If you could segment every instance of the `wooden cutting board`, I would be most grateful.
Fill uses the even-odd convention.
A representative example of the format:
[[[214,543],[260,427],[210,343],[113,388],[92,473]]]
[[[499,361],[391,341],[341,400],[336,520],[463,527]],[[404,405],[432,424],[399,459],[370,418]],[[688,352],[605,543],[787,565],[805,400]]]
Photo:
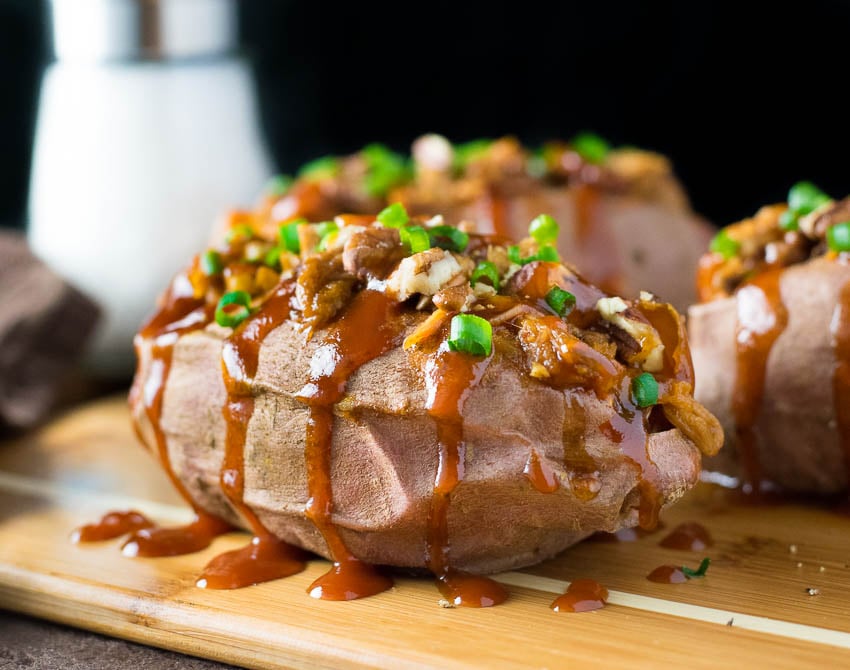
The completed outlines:
[[[654,584],[644,577],[662,563],[697,565],[703,555],[660,548],[664,531],[627,543],[585,543],[540,566],[495,577],[510,588],[510,599],[502,606],[481,610],[439,607],[439,594],[428,579],[397,577],[395,589],[375,597],[344,603],[312,600],[305,588],[328,567],[323,560],[312,561],[305,572],[287,579],[234,591],[204,591],[194,587],[194,578],[213,555],[243,545],[247,536],[236,533],[218,538],[208,550],[188,556],[160,559],[123,558],[115,541],[80,547],[67,541],[72,528],[113,508],[136,508],[161,522],[184,522],[191,516],[170,489],[162,473],[132,437],[124,401],[116,397],[72,412],[41,431],[0,447],[0,606],[110,635],[253,668],[421,667],[425,668],[498,667],[759,667],[850,667],[850,518],[796,506],[740,507],[729,504],[724,493],[705,484],[663,517],[668,530],[682,521],[698,521],[710,530],[717,543],[704,553],[714,560],[707,577],[678,585]],[[610,604],[602,610],[583,614],[554,614],[548,606],[572,578],[594,577],[611,589]]]

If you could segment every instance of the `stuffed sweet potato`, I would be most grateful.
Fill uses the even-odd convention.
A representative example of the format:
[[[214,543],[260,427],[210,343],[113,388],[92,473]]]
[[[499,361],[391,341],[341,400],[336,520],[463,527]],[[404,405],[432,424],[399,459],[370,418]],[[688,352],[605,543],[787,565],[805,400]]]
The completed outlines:
[[[413,162],[376,144],[344,159],[324,158],[307,165],[294,183],[277,182],[257,214],[273,230],[278,224],[301,216],[313,222],[329,219],[342,210],[374,215],[391,201],[401,201],[413,215],[442,215],[448,224],[471,223],[476,231],[522,238],[529,220],[541,212],[550,212],[562,226],[558,248],[563,257],[574,259],[582,274],[608,292],[635,298],[641,289],[654,291],[681,310],[694,302],[692,270],[711,237],[712,229],[691,211],[684,192],[664,156],[635,149],[610,150],[603,139],[584,133],[569,143],[552,142],[533,153],[511,138],[454,145],[438,135],[426,135],[413,144]]]
[[[737,475],[748,490],[757,491],[776,487],[791,492],[831,494],[847,491],[850,454],[850,253],[850,200],[835,201],[804,181],[791,189],[787,203],[763,207],[756,215],[721,231],[700,263],[698,285],[702,302],[689,311],[689,331],[697,380],[697,398],[715,413],[724,427],[729,447],[719,459],[708,460],[705,467]]]
[[[224,247],[204,253],[174,281],[157,314],[137,337],[139,364],[130,403],[141,434],[201,516],[252,529],[257,548],[270,539],[331,557],[336,567],[313,591],[319,597],[344,598],[376,592],[388,585],[367,564],[430,569],[447,593],[460,604],[493,604],[495,585],[458,572],[485,573],[536,563],[596,531],[655,524],[660,508],[678,499],[699,477],[700,453],[715,454],[723,437],[715,418],[693,400],[690,356],[683,328],[675,309],[645,293],[634,303],[608,296],[561,263],[553,246],[558,226],[548,215],[534,220],[530,236],[515,246],[501,236],[469,234],[436,220],[412,220],[398,203],[373,216],[343,216],[324,224],[290,223],[270,240],[259,230],[236,228]],[[252,574],[233,577],[227,556],[208,568],[209,580],[231,586],[263,580]],[[139,553],[156,534],[145,529],[130,545]],[[262,560],[249,550],[234,559],[241,566]]]

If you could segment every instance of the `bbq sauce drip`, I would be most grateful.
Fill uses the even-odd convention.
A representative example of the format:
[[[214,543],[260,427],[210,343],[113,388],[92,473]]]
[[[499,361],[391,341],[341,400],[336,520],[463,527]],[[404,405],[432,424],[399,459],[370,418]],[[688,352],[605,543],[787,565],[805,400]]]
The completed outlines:
[[[736,426],[736,442],[745,477],[743,492],[759,496],[764,486],[759,455],[760,447],[756,426],[762,406],[768,358],[773,345],[786,326],[788,318],[787,311],[781,299],[780,286],[782,267],[767,270],[739,289],[736,296],[737,312],[736,340],[737,344],[736,361],[736,376],[732,399],[732,411]]]
[[[834,411],[836,419],[840,446],[844,455],[844,463],[848,482],[850,482],[850,281],[842,287],[839,297],[839,301],[834,312],[831,327],[833,346],[836,363],[832,378]]]
[[[589,184],[578,184],[574,189],[576,221],[575,238],[577,247],[576,257],[581,258],[588,272],[588,276],[594,284],[607,293],[620,296],[623,292],[623,277],[616,251],[618,247],[616,238],[611,230],[605,217],[600,215],[600,191],[596,186]]]
[[[154,436],[156,453],[168,477],[178,492],[195,511],[195,520],[187,526],[175,528],[160,528],[149,522],[120,513],[107,514],[99,523],[80,528],[71,536],[78,541],[95,541],[132,533],[122,547],[122,552],[129,556],[170,556],[196,552],[207,547],[215,537],[231,529],[224,521],[205,512],[197,506],[173,469],[169,456],[167,442],[161,423],[164,392],[172,364],[174,346],[182,335],[205,327],[212,319],[212,309],[201,299],[195,298],[188,278],[181,274],[175,278],[161,308],[141,330],[136,340],[137,348],[143,340],[152,340],[148,374],[143,378],[138,372],[130,395],[131,405],[140,399]],[[144,443],[142,428],[134,421],[134,431]]]
[[[651,571],[647,576],[647,580],[658,583],[671,584],[678,584],[688,581],[687,577],[679,566],[666,564],[658,567]]]
[[[116,538],[141,529],[153,527],[154,523],[138,512],[133,510],[119,512],[110,512],[103,516],[97,523],[87,524],[74,530],[71,536],[72,543],[103,541]]]
[[[659,545],[666,548],[699,552],[709,547],[713,546],[714,542],[708,530],[700,524],[695,522],[685,522],[676,527],[665,537],[659,543]]]
[[[428,359],[425,370],[425,381],[427,393],[426,408],[436,425],[439,451],[438,465],[428,518],[426,542],[426,564],[436,578],[438,589],[454,605],[473,607],[486,607],[499,604],[507,598],[507,593],[500,585],[489,578],[462,573],[451,568],[448,523],[448,512],[451,496],[464,477],[465,449],[462,410],[469,393],[480,381],[490,362],[490,358],[479,359],[463,353],[450,351],[444,346]]]
[[[305,513],[325,538],[334,563],[332,569],[313,583],[308,590],[312,597],[330,600],[350,600],[379,593],[392,587],[392,580],[380,574],[371,566],[354,557],[347,548],[333,520],[334,507],[331,474],[333,423],[334,419],[333,406],[343,398],[348,379],[358,368],[400,344],[403,327],[395,303],[382,293],[366,290],[355,296],[343,314],[329,331],[313,357],[309,380],[296,397],[309,406],[310,414],[307,426],[305,456],[307,470],[308,496]]]
[[[550,606],[553,611],[560,612],[578,613],[602,609],[605,605],[609,595],[607,588],[592,579],[578,579],[571,582],[565,594],[554,600]]]
[[[553,493],[559,489],[560,485],[556,474],[540,457],[535,449],[531,449],[528,459],[524,468],[523,473],[535,489],[542,493]]]
[[[304,552],[282,541],[268,531],[256,515],[244,502],[245,475],[244,462],[247,429],[254,410],[253,386],[259,363],[260,347],[269,333],[290,318],[292,308],[290,304],[295,284],[289,280],[280,285],[264,304],[261,310],[238,327],[225,341],[222,348],[222,372],[227,396],[222,410],[226,425],[224,456],[220,473],[221,488],[231,504],[248,523],[253,533],[252,541],[243,548],[221,554],[208,563],[196,584],[201,588],[222,589],[239,588],[296,574],[305,568]]]

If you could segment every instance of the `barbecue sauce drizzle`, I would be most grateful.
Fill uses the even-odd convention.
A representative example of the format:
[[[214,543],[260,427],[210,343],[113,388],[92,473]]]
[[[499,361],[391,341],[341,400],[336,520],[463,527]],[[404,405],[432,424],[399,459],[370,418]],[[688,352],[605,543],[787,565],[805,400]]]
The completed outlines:
[[[832,378],[833,394],[833,403],[836,420],[840,446],[844,456],[844,463],[848,481],[850,483],[850,281],[841,288],[838,303],[833,314],[831,330],[836,363]]]
[[[568,587],[566,592],[551,603],[550,608],[556,612],[562,612],[577,613],[597,610],[605,607],[609,594],[607,588],[594,580],[585,578],[572,581]]]
[[[427,362],[425,368],[425,381],[427,393],[426,409],[436,424],[439,447],[438,465],[428,519],[426,543],[426,560],[428,567],[436,577],[438,589],[454,605],[473,607],[486,607],[499,604],[508,598],[504,588],[487,577],[466,574],[451,568],[448,523],[448,510],[451,496],[464,477],[466,446],[463,437],[463,406],[470,392],[480,381],[492,358],[477,359],[465,353],[449,351],[444,344]]]
[[[623,291],[623,279],[622,272],[616,252],[618,248],[617,240],[610,229],[604,216],[600,216],[600,205],[601,193],[596,185],[585,183],[578,183],[574,188],[575,226],[575,238],[577,249],[577,257],[583,259],[588,272],[588,276],[597,287],[612,295],[621,295]]]
[[[165,471],[178,492],[195,511],[195,520],[187,526],[172,528],[157,527],[152,523],[136,519],[134,523],[136,528],[122,547],[122,552],[130,556],[171,556],[192,553],[206,548],[215,537],[230,530],[230,525],[197,506],[175,472],[170,460],[166,436],[161,425],[161,418],[164,392],[172,363],[174,346],[182,335],[205,327],[212,318],[212,309],[201,299],[195,298],[187,275],[177,275],[161,308],[141,330],[136,341],[137,347],[146,339],[152,340],[148,375],[142,379],[137,372],[137,381],[131,392],[131,399],[141,397],[145,413],[154,435],[156,452]],[[126,523],[114,523],[113,514],[108,514],[98,523],[79,530],[79,541],[109,539],[122,535],[133,529]],[[137,422],[133,427],[141,440],[143,432]]]
[[[333,559],[333,568],[313,582],[308,591],[312,597],[328,600],[349,600],[373,595],[389,589],[393,584],[392,580],[376,571],[374,567],[359,560],[348,550],[333,519],[334,507],[331,474],[334,405],[343,398],[349,377],[360,367],[399,345],[403,331],[401,320],[397,314],[397,305],[383,293],[365,289],[354,297],[344,313],[330,329],[312,359],[309,381],[295,397],[309,407],[310,415],[307,426],[305,455],[309,496],[305,509],[306,515],[323,535]]]
[[[778,267],[767,270],[739,289],[736,296],[737,314],[736,339],[736,375],[732,398],[732,411],[735,422],[736,443],[744,471],[743,492],[757,496],[762,493],[763,484],[760,461],[760,444],[756,426],[762,406],[768,358],[774,343],[787,325],[788,315],[781,298],[780,283],[783,268]]]
[[[221,554],[208,563],[196,584],[201,588],[233,589],[289,576],[303,570],[305,552],[286,543],[267,530],[258,517],[244,502],[245,475],[244,466],[247,428],[254,410],[253,388],[259,362],[260,346],[269,333],[290,318],[294,282],[285,280],[263,304],[262,310],[238,326],[223,344],[221,357],[223,378],[227,396],[222,411],[226,424],[224,455],[220,473],[220,482],[222,490],[235,510],[248,522],[253,534],[251,542],[243,548]]]

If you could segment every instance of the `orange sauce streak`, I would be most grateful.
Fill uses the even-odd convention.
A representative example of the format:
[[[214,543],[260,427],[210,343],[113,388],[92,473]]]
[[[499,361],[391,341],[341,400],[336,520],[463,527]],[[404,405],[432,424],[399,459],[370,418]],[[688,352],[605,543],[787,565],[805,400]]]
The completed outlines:
[[[707,548],[713,546],[714,542],[708,530],[700,524],[695,522],[686,522],[679,525],[675,528],[664,538],[659,543],[660,546],[671,549],[693,551],[702,551]]]
[[[155,524],[139,512],[132,510],[110,512],[103,516],[98,522],[82,526],[72,532],[71,539],[73,543],[102,541],[116,538],[140,529],[151,527]]]
[[[532,449],[529,456],[523,471],[525,476],[536,490],[542,493],[553,493],[559,489],[560,485],[556,473],[544,462],[540,458],[536,450]]]
[[[833,346],[836,363],[832,379],[833,391],[833,403],[836,419],[840,445],[844,455],[844,463],[848,481],[850,483],[850,281],[842,287],[837,305],[834,312],[831,327]]]
[[[662,565],[651,571],[647,578],[650,581],[658,583],[673,584],[685,583],[688,579],[680,567],[671,565]]]
[[[290,302],[294,287],[293,282],[284,282],[266,301],[260,311],[241,324],[222,345],[222,371],[227,397],[222,409],[226,424],[224,456],[220,473],[221,488],[234,508],[249,524],[253,533],[252,542],[243,548],[221,554],[208,563],[196,584],[201,588],[222,589],[234,589],[289,576],[304,569],[304,552],[282,541],[268,531],[256,515],[244,502],[245,475],[244,470],[244,457],[247,429],[254,410],[253,383],[258,368],[260,346],[270,332],[290,318]]]
[[[488,578],[463,573],[451,568],[448,522],[448,511],[451,495],[464,478],[465,446],[463,439],[463,405],[470,391],[480,380],[489,365],[490,358],[478,359],[466,354],[441,348],[427,362],[425,372],[427,396],[426,409],[436,423],[439,446],[439,460],[430,507],[426,541],[427,565],[437,579],[438,590],[454,605],[473,607],[486,607],[499,604],[508,598],[503,587]]]
[[[788,317],[786,309],[781,300],[780,283],[782,268],[774,268],[761,274],[737,291],[736,376],[732,399],[732,411],[735,421],[738,453],[744,470],[744,492],[759,495],[762,491],[763,485],[759,452],[759,437],[756,430],[756,424],[761,410],[768,358],[773,345],[786,326]]]
[[[608,589],[594,580],[585,578],[572,581],[565,593],[552,602],[551,609],[557,612],[579,613],[597,610],[604,607],[609,596]]]
[[[343,398],[348,378],[361,366],[385,353],[400,343],[402,328],[396,305],[382,293],[366,290],[355,296],[343,314],[329,331],[313,358],[309,380],[296,397],[310,407],[305,453],[309,498],[306,505],[306,514],[322,534],[327,544],[334,563],[330,571],[313,582],[308,591],[312,597],[330,600],[349,600],[377,594],[391,587],[392,581],[352,555],[346,546],[333,519],[334,506],[331,475],[333,420],[333,405]]]

